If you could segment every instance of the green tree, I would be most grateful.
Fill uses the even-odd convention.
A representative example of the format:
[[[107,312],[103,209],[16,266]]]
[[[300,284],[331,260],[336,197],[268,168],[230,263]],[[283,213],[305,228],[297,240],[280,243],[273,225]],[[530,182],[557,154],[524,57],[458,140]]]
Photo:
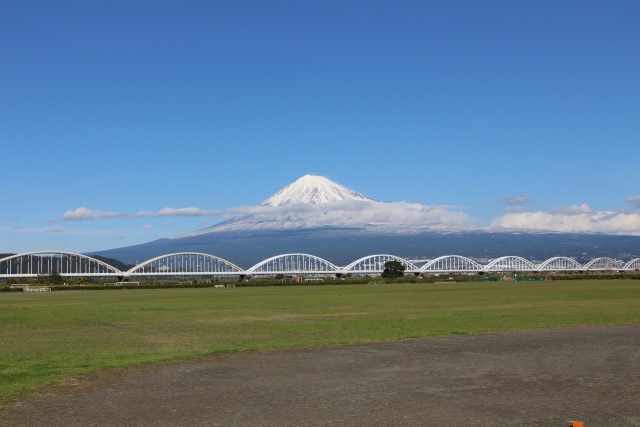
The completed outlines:
[[[383,278],[396,278],[404,276],[405,266],[401,262],[397,261],[387,261],[384,265],[384,269],[382,275]]]
[[[42,275],[38,276],[38,283],[45,284],[63,284],[65,280],[57,271],[53,271],[47,275]]]

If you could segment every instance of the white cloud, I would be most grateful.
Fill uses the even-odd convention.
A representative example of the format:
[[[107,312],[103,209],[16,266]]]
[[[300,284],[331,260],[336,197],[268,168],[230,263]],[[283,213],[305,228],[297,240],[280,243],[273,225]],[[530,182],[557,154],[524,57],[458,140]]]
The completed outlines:
[[[346,227],[368,227],[386,231],[405,232],[431,229],[456,230],[479,228],[480,221],[468,215],[461,207],[442,205],[424,205],[401,202],[387,203],[366,201],[343,200],[326,204],[316,205],[300,203],[276,207],[266,206],[241,206],[224,211],[195,208],[164,208],[156,212],[142,211],[133,214],[92,210],[84,207],[65,213],[58,221],[75,221],[111,218],[128,218],[133,219],[177,216],[213,216],[226,219],[234,218],[238,221],[225,224],[225,230],[248,227],[256,229],[335,226]],[[596,211],[585,204],[553,209],[549,211],[527,211],[519,204],[529,201],[528,194],[502,200],[507,206],[503,215],[493,220],[489,228],[494,229],[569,232],[593,232],[611,234],[640,235],[640,213],[634,210]],[[640,207],[640,196],[625,199]],[[46,229],[37,232],[67,232],[63,229]],[[141,228],[151,228],[148,223]],[[189,234],[199,234],[199,230]]]
[[[65,212],[59,220],[62,221],[70,221],[89,220],[109,218],[118,218],[126,216],[126,215],[116,212],[108,212],[92,210],[85,207],[80,207],[75,210],[71,211],[71,210]]]
[[[516,205],[526,203],[529,199],[529,195],[525,194],[515,197],[511,197],[499,199],[499,202],[505,205]]]
[[[490,228],[499,229],[509,229],[566,232],[592,232],[609,234],[632,235],[640,235],[640,213],[624,211],[599,211],[591,209],[586,203],[581,205],[573,205],[568,208],[554,210],[547,212],[540,211],[532,212],[507,213],[493,220]]]
[[[226,217],[236,220],[214,226],[217,231],[229,231],[239,229],[275,229],[305,227],[349,227],[374,229],[389,232],[403,232],[439,229],[455,230],[477,228],[478,221],[461,211],[459,207],[436,205],[428,206],[401,202],[397,203],[387,203],[368,201],[343,200],[330,203],[317,205],[300,203],[281,206],[258,206],[233,208],[225,212]],[[201,234],[204,230],[200,230],[187,235]]]
[[[527,207],[523,206],[514,205],[512,206],[507,206],[503,208],[503,212],[508,213],[512,213],[527,212],[531,210]]]
[[[152,225],[150,224],[146,224],[140,227],[142,229],[151,229],[152,227]]]
[[[128,218],[132,219],[177,216],[213,216],[227,218],[251,216],[255,220],[262,223],[287,224],[292,227],[297,226],[360,226],[364,224],[399,224],[424,228],[436,226],[468,225],[476,223],[471,217],[451,206],[437,205],[428,206],[401,202],[397,203],[364,202],[358,201],[344,200],[329,204],[317,205],[300,203],[277,207],[267,206],[249,206],[233,208],[225,211],[215,210],[205,210],[193,207],[185,208],[164,208],[156,212],[140,211],[135,214],[99,211],[81,207],[73,211],[67,211],[56,221],[77,221],[114,218]]]
[[[155,217],[169,217],[192,216],[219,216],[221,212],[217,210],[205,210],[198,208],[193,207],[181,208],[176,208],[166,207],[156,212],[142,211],[135,214],[128,216],[132,218]]]
[[[640,207],[640,196],[630,196],[625,199],[626,202],[630,202],[635,204],[639,209]]]
[[[84,207],[80,207],[76,209],[67,211],[59,218],[51,221],[53,222],[64,221],[78,221],[102,219],[131,218],[130,219],[148,218],[178,216],[220,216],[223,212],[216,210],[204,210],[192,207],[182,208],[176,208],[166,207],[156,212],[146,211],[140,211],[134,214],[119,212],[109,212],[94,210]]]

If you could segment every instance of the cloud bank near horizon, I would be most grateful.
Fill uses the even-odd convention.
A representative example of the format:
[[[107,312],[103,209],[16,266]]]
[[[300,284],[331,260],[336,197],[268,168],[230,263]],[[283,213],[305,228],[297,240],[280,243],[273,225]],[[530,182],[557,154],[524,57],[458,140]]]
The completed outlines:
[[[610,211],[598,211],[593,209],[586,204],[574,205],[564,209],[557,209],[547,212],[543,211],[529,212],[508,212],[492,221],[490,228],[495,229],[501,229],[527,231],[547,231],[571,233],[580,233],[584,232],[620,235],[640,235],[640,212],[628,210]]]
[[[275,228],[326,227],[334,226],[360,228],[365,227],[385,228],[391,231],[405,231],[432,228],[442,228],[459,229],[478,228],[479,221],[462,211],[460,207],[440,205],[424,205],[401,202],[386,203],[373,201],[349,200],[342,200],[329,203],[316,205],[300,203],[274,207],[270,206],[242,207],[229,210],[227,214],[238,221],[233,224],[228,224],[224,227],[229,230],[248,226],[255,229]],[[221,228],[215,225],[211,228]]]
[[[249,218],[253,221],[261,223],[286,224],[291,227],[302,226],[327,226],[331,225],[354,226],[365,224],[400,224],[418,226],[434,226],[438,225],[459,226],[477,226],[480,222],[462,211],[460,207],[437,205],[424,205],[401,202],[387,203],[363,201],[343,200],[319,205],[300,203],[281,206],[244,206],[223,210],[205,210],[198,208],[173,208],[167,207],[155,212],[147,211],[140,211],[136,213],[116,212],[95,210],[84,207],[66,211],[61,217],[51,222],[82,221],[123,218],[130,219],[155,218],[160,217],[202,216],[217,217],[224,219],[239,218]]]
[[[626,202],[628,202],[632,203],[636,205],[636,207],[640,208],[640,196],[630,196],[625,199]]]
[[[529,201],[529,195],[527,194],[522,194],[522,195],[514,197],[512,197],[502,198],[498,200],[501,204],[510,206],[523,204]]]
[[[157,211],[140,211],[136,213],[101,211],[83,207],[67,211],[61,217],[51,222],[78,221],[124,218],[133,219],[167,217],[217,217],[223,219],[241,219],[261,224],[259,228],[268,228],[272,225],[281,228],[302,227],[384,225],[398,225],[405,229],[433,229],[440,228],[466,230],[473,229],[483,229],[491,231],[542,231],[576,233],[586,232],[625,235],[640,235],[640,212],[632,209],[605,211],[594,210],[586,204],[571,206],[567,208],[555,208],[549,211],[532,211],[510,208],[528,201],[529,195],[523,195],[515,198],[501,199],[502,204],[509,206],[501,216],[493,219],[488,227],[481,227],[481,221],[464,212],[464,208],[445,205],[425,205],[402,202],[339,201],[328,204],[315,205],[300,203],[276,207],[268,206],[244,206],[223,210],[206,210],[194,207],[180,208],[167,207]],[[640,208],[640,196],[627,198],[624,200]]]
[[[74,210],[68,210],[59,218],[53,220],[50,222],[78,221],[125,218],[132,219],[163,217],[198,216],[223,216],[225,211],[215,210],[205,210],[193,207],[181,208],[174,208],[166,207],[156,212],[146,211],[140,211],[136,213],[110,212],[90,209],[85,207],[80,207]]]

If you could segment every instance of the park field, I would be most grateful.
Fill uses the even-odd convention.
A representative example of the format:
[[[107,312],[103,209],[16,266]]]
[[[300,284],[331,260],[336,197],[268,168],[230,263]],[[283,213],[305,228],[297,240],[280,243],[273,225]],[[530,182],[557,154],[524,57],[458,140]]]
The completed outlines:
[[[28,395],[35,387],[54,383],[79,374],[134,364],[148,363],[207,355],[281,348],[323,346],[456,334],[464,334],[591,325],[640,324],[640,280],[595,280],[516,283],[486,282],[482,283],[410,284],[220,288],[114,290],[104,291],[75,291],[44,293],[0,293],[0,404]]]

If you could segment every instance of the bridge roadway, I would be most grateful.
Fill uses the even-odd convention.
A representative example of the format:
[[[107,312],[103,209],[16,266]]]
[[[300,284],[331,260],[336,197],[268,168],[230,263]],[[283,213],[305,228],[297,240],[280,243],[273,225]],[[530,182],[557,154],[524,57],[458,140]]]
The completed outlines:
[[[297,253],[278,255],[262,261],[248,269],[244,269],[226,260],[213,255],[194,252],[185,252],[162,255],[143,262],[126,271],[121,271],[101,260],[77,253],[58,251],[40,251],[13,255],[0,259],[0,279],[37,277],[55,272],[65,277],[143,278],[160,277],[198,277],[202,278],[291,276],[357,276],[378,275],[382,273],[388,261],[399,262],[405,269],[405,274],[423,275],[442,274],[473,274],[486,273],[541,272],[634,271],[640,269],[640,257],[626,262],[604,257],[594,259],[583,265],[568,257],[553,257],[541,263],[535,263],[519,256],[505,256],[492,260],[484,265],[470,258],[458,255],[447,255],[419,263],[393,255],[380,254],[363,257],[343,267],[339,267],[328,261],[314,255]]]

